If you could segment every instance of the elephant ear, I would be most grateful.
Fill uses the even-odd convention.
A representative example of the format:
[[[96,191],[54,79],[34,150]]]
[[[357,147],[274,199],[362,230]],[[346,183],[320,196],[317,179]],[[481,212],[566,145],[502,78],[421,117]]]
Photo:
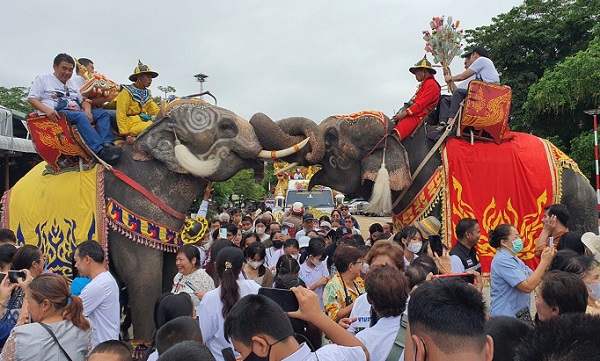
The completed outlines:
[[[395,138],[390,136],[387,140],[387,148],[385,152],[385,161],[389,176],[389,185],[391,190],[399,191],[410,186],[411,179],[408,154],[406,150]],[[366,158],[363,162],[363,170],[362,179],[367,180],[376,181],[377,175],[382,163],[383,157],[383,149],[378,149]]]
[[[180,166],[175,157],[174,146],[175,148],[175,139],[170,117],[163,117],[158,119],[138,136],[133,146],[133,160],[144,161],[156,159],[164,163],[168,169],[174,172],[183,174],[190,173]]]

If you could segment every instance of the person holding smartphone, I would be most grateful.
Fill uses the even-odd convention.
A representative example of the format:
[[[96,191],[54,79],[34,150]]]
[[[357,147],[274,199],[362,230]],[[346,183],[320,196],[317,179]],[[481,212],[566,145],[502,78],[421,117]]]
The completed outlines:
[[[176,255],[176,266],[178,271],[173,280],[173,285],[171,293],[177,294],[183,292],[188,293],[191,297],[195,308],[199,305],[203,295],[214,288],[214,281],[200,266],[200,253],[197,247],[188,243],[178,249]]]

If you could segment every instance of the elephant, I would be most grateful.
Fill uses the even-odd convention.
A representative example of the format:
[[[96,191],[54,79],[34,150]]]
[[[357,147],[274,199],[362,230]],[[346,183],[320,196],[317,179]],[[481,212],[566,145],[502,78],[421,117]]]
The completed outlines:
[[[183,217],[195,199],[204,191],[208,181],[222,181],[228,179],[244,168],[263,168],[262,158],[289,156],[302,148],[303,144],[278,151],[264,151],[248,121],[230,111],[196,99],[174,101],[165,107],[154,123],[138,136],[133,145],[123,144],[121,162],[111,171],[104,171],[105,207],[108,200],[113,200],[139,216],[175,230],[181,230],[184,221]],[[133,324],[134,338],[138,340],[150,340],[154,332],[153,311],[155,302],[162,292],[171,290],[172,280],[176,273],[174,252],[163,252],[160,246],[155,248],[148,247],[133,240],[126,233],[113,228],[108,230],[108,252],[110,269],[120,283],[126,286]],[[140,186],[164,203],[170,212],[166,211],[139,191]],[[123,181],[123,173],[134,182]],[[21,201],[19,207],[33,207]],[[65,177],[65,173],[49,177]],[[43,177],[38,174],[25,176]]]
[[[312,139],[307,147],[284,160],[301,164],[318,164],[322,168],[311,178],[309,187],[316,185],[324,185],[345,193],[358,194],[366,198],[378,198],[378,173],[385,155],[385,166],[389,173],[389,196],[395,201],[391,209],[396,229],[409,225],[401,223],[403,211],[415,203],[421,190],[425,188],[434,173],[442,164],[442,153],[436,150],[415,176],[411,177],[436,143],[426,138],[426,126],[421,127],[412,137],[408,137],[401,142],[392,134],[394,125],[382,112],[364,111],[350,115],[328,117],[317,126],[308,119],[301,119],[273,121],[263,114],[257,114],[249,121],[255,129],[259,140],[266,148],[281,149],[301,141],[310,132]],[[560,170],[562,193],[558,201],[566,206],[572,215],[568,225],[571,230],[579,232],[597,231],[597,214],[594,190],[585,176],[577,172],[577,166],[565,156],[562,160],[573,165]],[[531,233],[527,247],[531,247],[542,227],[540,216],[542,209],[538,207],[537,213],[527,215],[529,224],[523,226],[523,231]],[[433,215],[442,220],[442,207],[440,203],[432,202],[422,214],[418,218]],[[509,203],[506,209],[491,201],[486,217],[498,211],[513,215],[519,212]],[[451,238],[455,236],[452,222],[445,222],[446,245],[451,246]],[[508,222],[510,217],[504,216],[487,223],[482,222],[487,228],[498,223],[500,218]],[[545,193],[532,203],[549,205]],[[544,154],[540,154],[535,162],[548,162]],[[470,215],[482,221],[484,214]],[[322,159],[315,160],[313,156],[323,153]],[[313,151],[315,143],[319,152]],[[500,160],[491,160],[492,165]],[[514,132],[515,137],[523,134]],[[540,143],[539,138],[530,136]],[[497,177],[498,173],[487,176]],[[451,185],[446,183],[446,191]],[[450,212],[459,212],[453,208]]]

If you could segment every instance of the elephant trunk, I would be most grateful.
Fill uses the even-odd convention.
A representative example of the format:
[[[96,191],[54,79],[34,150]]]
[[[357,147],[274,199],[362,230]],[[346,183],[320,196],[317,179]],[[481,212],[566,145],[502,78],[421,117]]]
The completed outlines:
[[[320,162],[324,153],[324,142],[322,134],[317,124],[310,119],[299,117],[286,118],[274,123],[267,115],[261,113],[257,113],[249,120],[259,141],[265,150],[279,150],[293,147],[308,138],[309,142],[302,150],[290,155],[282,155],[282,159],[290,163],[295,162],[301,165],[315,164]]]

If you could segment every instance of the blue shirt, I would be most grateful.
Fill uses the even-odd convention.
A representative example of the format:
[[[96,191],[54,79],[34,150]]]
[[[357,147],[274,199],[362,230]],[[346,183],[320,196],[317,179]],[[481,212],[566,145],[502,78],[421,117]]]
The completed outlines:
[[[519,291],[516,287],[517,285],[528,278],[533,272],[525,263],[506,249],[501,247],[493,259],[491,266],[491,299],[490,316],[506,316],[515,317],[516,313],[524,308],[530,308],[530,294]]]

